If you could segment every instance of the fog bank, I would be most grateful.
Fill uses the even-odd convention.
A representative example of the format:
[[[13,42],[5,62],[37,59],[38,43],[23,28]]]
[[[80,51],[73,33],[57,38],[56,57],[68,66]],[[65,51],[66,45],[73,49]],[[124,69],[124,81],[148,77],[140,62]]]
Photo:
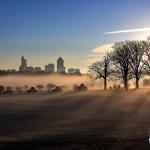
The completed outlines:
[[[16,87],[17,86],[22,86],[26,85],[31,86],[35,86],[39,84],[46,85],[50,83],[52,83],[60,86],[64,85],[69,87],[74,85],[75,84],[79,84],[84,83],[86,85],[90,85],[90,78],[89,80],[88,76],[84,75],[78,76],[80,75],[10,75],[6,76],[0,76],[0,85]]]

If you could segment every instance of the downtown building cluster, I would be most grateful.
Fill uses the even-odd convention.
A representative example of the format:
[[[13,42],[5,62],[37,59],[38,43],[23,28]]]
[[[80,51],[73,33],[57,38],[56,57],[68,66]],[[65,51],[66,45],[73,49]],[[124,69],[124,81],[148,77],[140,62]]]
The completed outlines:
[[[64,64],[64,59],[63,61],[62,57],[59,57],[57,60],[57,69],[55,72],[55,65],[52,63],[45,65],[45,69],[43,70],[42,71],[41,67],[37,67],[29,66],[27,64],[27,59],[23,58],[25,57],[23,55],[21,58],[21,64],[19,68],[19,72],[23,72],[23,73],[27,72],[32,73],[41,73],[39,72],[52,73],[56,72],[59,73],[66,73],[66,68]],[[70,74],[80,74],[80,69],[70,68],[68,70],[69,75]]]

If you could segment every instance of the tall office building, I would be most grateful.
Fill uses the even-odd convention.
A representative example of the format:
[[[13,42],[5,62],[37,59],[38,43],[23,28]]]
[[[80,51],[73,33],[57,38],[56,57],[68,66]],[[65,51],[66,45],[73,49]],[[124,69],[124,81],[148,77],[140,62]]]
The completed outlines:
[[[57,72],[61,73],[65,73],[65,70],[64,61],[60,56],[57,60]]]
[[[45,72],[49,73],[50,72],[54,72],[55,71],[55,67],[54,64],[47,64],[49,65],[45,65]]]
[[[27,61],[24,57],[23,55],[21,58],[21,64],[19,68],[19,71],[23,72],[27,70]]]

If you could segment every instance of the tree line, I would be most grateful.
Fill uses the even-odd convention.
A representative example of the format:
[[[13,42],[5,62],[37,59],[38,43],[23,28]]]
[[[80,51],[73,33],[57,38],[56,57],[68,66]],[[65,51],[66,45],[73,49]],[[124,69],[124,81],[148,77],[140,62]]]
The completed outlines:
[[[70,88],[65,85],[63,85],[59,86],[52,83],[48,83],[45,87],[43,84],[37,84],[39,85],[29,87],[28,85],[22,86],[10,87],[12,86],[6,86],[6,87],[2,85],[0,85],[0,97],[1,95],[16,94],[32,94],[37,93],[42,94],[55,93],[59,93],[64,91]],[[82,83],[78,85],[76,84],[72,85],[72,90],[75,92],[80,92],[87,91],[88,89],[88,87],[84,84]]]
[[[150,37],[148,37],[147,40],[140,41],[134,40],[129,40],[118,42],[115,43],[112,47],[112,51],[109,52],[105,54],[105,55],[101,60],[94,63],[90,66],[88,71],[89,75],[93,77],[95,79],[103,79],[104,83],[104,90],[108,89],[107,88],[107,85],[108,79],[115,77],[119,79],[123,82],[125,90],[128,90],[129,86],[129,80],[134,79],[135,79],[135,88],[138,89],[139,87],[139,82],[141,78],[142,75],[150,75]]]

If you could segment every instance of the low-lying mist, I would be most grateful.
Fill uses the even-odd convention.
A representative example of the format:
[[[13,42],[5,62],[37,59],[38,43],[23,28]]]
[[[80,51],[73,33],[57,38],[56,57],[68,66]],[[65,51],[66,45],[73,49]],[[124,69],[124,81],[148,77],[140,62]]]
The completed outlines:
[[[144,79],[143,82],[143,86],[149,87],[150,85],[150,79]]]
[[[0,76],[0,85],[7,86],[9,86],[13,88],[20,87],[24,87],[25,85],[29,86],[27,87],[36,86],[40,84],[44,86],[46,89],[46,85],[49,84],[54,84],[58,86],[66,86],[69,90],[71,87],[71,90],[74,84],[79,85],[82,83],[89,87],[87,88],[97,89],[103,88],[103,80],[98,80],[93,82],[87,75],[64,75],[54,74],[50,74],[48,75],[14,75]],[[149,88],[150,86],[150,79],[148,78],[144,78],[140,80],[140,87],[143,88]],[[123,84],[116,81],[117,82],[113,82],[109,80],[108,83],[108,90],[111,85],[113,88],[113,85],[118,83],[119,84],[123,87]],[[131,81],[130,83],[129,81],[130,88],[134,88],[135,86],[135,81]]]
[[[7,76],[0,76],[0,85],[15,87],[18,86],[26,86],[24,85],[31,86],[35,86],[39,84],[46,85],[50,83],[60,86],[66,85],[65,86],[69,87],[68,88],[73,86],[75,84],[80,84],[82,83],[88,86],[92,83],[91,82],[87,75],[82,75],[9,75]]]

